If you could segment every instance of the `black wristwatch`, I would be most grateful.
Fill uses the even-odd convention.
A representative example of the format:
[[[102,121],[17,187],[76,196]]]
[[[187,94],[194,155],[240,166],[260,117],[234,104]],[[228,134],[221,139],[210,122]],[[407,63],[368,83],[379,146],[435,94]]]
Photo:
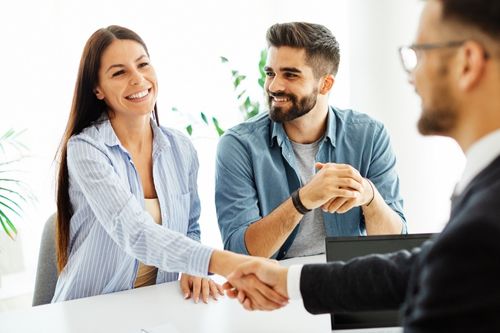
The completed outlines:
[[[298,189],[292,193],[291,196],[292,202],[297,211],[301,214],[304,215],[312,210],[311,209],[306,208],[301,201],[299,194],[299,190],[301,189]]]

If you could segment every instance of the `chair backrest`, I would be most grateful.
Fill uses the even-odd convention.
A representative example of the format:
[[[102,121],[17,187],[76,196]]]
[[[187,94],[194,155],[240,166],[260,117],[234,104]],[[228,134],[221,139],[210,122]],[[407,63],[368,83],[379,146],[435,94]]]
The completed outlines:
[[[48,219],[45,224],[42,235],[41,240],[36,277],[34,292],[32,303],[33,306],[41,305],[50,303],[53,297],[58,276],[57,273],[56,254],[55,245],[55,236],[56,214],[52,214]]]

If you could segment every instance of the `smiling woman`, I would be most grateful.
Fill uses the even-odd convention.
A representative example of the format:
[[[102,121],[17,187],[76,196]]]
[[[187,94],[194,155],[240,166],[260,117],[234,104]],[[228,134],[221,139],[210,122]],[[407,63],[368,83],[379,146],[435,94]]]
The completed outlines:
[[[178,131],[159,126],[156,107],[157,79],[145,43],[136,33],[124,27],[111,26],[96,31],[87,42],[81,59],[69,121],[60,148],[60,163],[57,190],[57,213],[56,236],[59,277],[54,295],[53,302],[102,294],[176,280],[179,272],[183,272],[180,282],[184,297],[207,302],[209,295],[215,299],[222,293],[221,287],[209,279],[189,275],[206,276],[209,271],[226,276],[236,264],[247,261],[245,257],[223,251],[217,251],[201,244],[199,223],[200,207],[197,189],[198,158],[190,141]]]
[[[99,71],[99,81],[94,91],[98,99],[104,101],[114,116],[121,117],[127,117],[139,115],[148,115],[154,108],[157,96],[157,81],[155,71],[143,46],[132,40],[115,40],[110,47],[106,49],[102,56],[102,62]]]

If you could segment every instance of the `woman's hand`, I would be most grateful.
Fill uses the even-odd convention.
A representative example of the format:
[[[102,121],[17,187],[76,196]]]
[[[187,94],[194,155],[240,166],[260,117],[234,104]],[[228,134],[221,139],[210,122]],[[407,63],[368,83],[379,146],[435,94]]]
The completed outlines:
[[[200,295],[204,303],[208,303],[209,296],[211,296],[214,300],[218,300],[218,295],[224,295],[224,293],[221,285],[218,284],[208,278],[203,278],[183,273],[180,280],[180,287],[185,299],[193,298],[195,303],[199,303],[198,302]]]

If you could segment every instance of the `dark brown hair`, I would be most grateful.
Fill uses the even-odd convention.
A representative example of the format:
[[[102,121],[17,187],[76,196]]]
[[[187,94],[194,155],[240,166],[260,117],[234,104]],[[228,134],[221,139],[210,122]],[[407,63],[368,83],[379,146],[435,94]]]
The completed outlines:
[[[108,112],[105,102],[96,98],[94,91],[98,83],[98,73],[103,53],[114,40],[132,40],[141,44],[149,56],[147,48],[143,40],[135,32],[123,27],[114,25],[98,30],[91,35],[84,48],[81,58],[75,86],[72,104],[67,125],[58,150],[57,158],[59,162],[59,167],[57,175],[56,191],[57,209],[56,240],[57,268],[60,273],[68,261],[69,251],[70,221],[73,211],[69,195],[69,179],[67,161],[67,144],[70,137],[79,133],[84,129],[97,121],[103,114]],[[155,103],[153,114],[158,124],[157,107]]]
[[[442,15],[444,20],[454,20],[458,22],[473,26],[477,28],[490,37],[500,42],[500,1],[496,0],[439,0],[442,4]]]
[[[331,74],[335,75],[337,73],[340,59],[340,52],[338,42],[329,29],[322,25],[303,22],[289,22],[291,23],[274,24],[268,30],[266,36],[268,47],[277,47],[286,46],[301,49],[305,49],[307,62],[312,68],[317,78],[327,74]]]

